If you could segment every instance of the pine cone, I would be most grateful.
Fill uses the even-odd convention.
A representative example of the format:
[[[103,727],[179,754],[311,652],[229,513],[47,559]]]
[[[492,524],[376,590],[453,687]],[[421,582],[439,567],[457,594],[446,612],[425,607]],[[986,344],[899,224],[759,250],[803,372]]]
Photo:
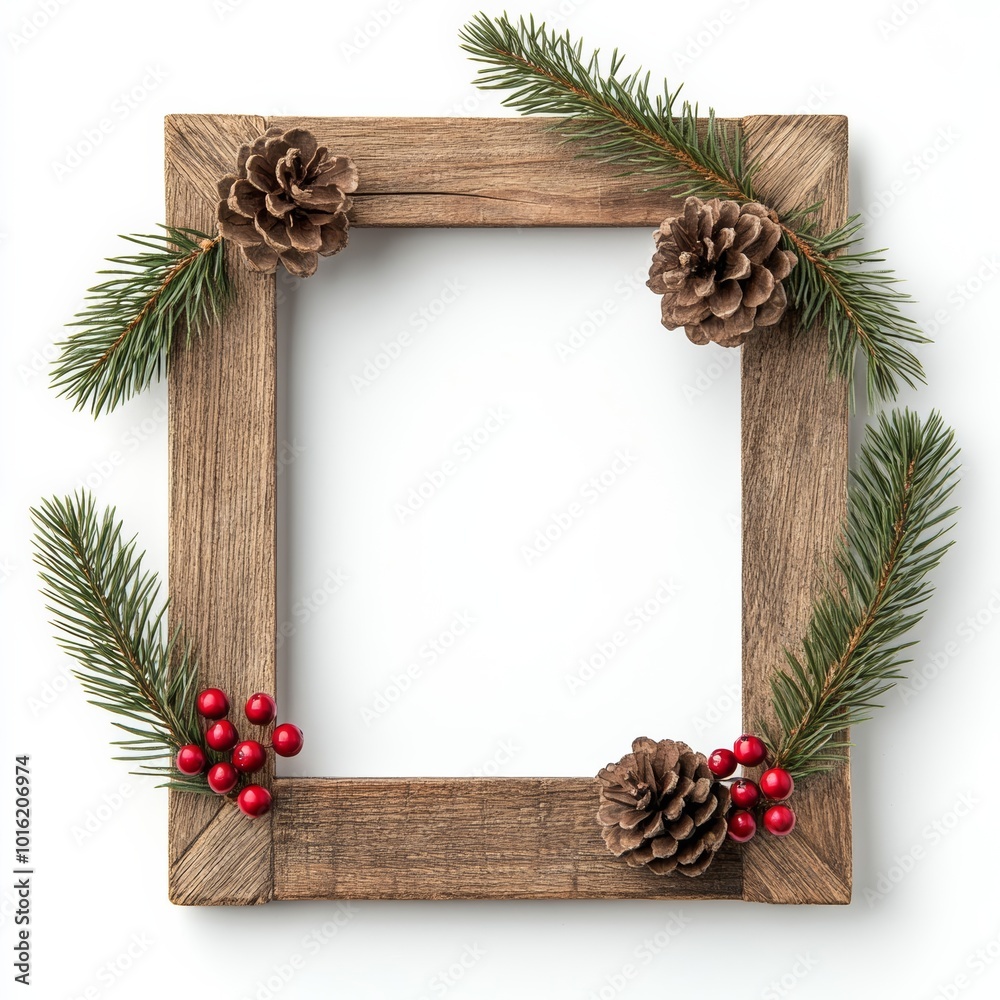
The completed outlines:
[[[357,188],[358,174],[349,157],[333,156],[306,129],[295,129],[282,133],[281,127],[271,127],[251,145],[239,149],[236,174],[225,176],[219,183],[218,221],[221,235],[239,246],[250,269],[273,274],[280,261],[290,273],[304,278],[316,272],[318,255],[329,256],[341,250],[348,242],[348,221],[346,213],[352,205],[348,194]]]
[[[632,752],[599,772],[601,784],[598,818],[607,848],[633,867],[646,866],[657,875],[678,872],[688,876],[698,876],[707,869],[727,835],[726,815],[730,799],[728,787],[714,780],[704,755],[691,750],[686,744],[669,740],[653,741],[642,736],[632,743]]]
[[[782,281],[797,262],[795,254],[778,248],[781,232],[776,215],[761,204],[714,200],[704,202],[693,196],[686,199],[682,215],[664,221],[654,236],[657,246],[646,286],[662,297],[662,324],[670,330],[683,325],[688,338],[699,345],[712,341],[727,347],[739,346],[754,327],[766,327],[778,322],[788,306]]]

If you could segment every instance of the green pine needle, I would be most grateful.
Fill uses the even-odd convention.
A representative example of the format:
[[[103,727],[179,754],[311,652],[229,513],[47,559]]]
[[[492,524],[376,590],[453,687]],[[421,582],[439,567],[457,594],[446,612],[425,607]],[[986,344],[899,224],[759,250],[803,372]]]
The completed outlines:
[[[175,770],[172,760],[181,745],[203,742],[196,711],[197,665],[189,645],[179,643],[177,633],[165,641],[163,637],[166,603],[158,603],[160,585],[156,574],[143,569],[134,539],[124,541],[113,507],[98,518],[93,497],[82,491],[76,495],[46,500],[30,512],[36,529],[34,544],[48,610],[54,613],[60,646],[78,661],[79,669],[74,672],[92,703],[115,715],[115,725],[130,737],[113,743],[122,750],[117,758],[139,764],[138,773],[165,777],[169,786],[191,791],[208,792],[203,778],[190,778]],[[170,762],[156,766],[145,762],[165,758]]]
[[[904,344],[929,342],[912,319],[903,314],[899,307],[912,301],[909,295],[898,290],[899,280],[891,270],[874,266],[884,263],[883,250],[845,252],[859,245],[862,224],[855,214],[844,225],[822,238],[803,233],[783,236],[783,247],[797,253],[800,261],[785,281],[791,303],[799,310],[801,326],[807,328],[817,321],[827,327],[830,370],[850,383],[852,394],[855,360],[859,352],[866,362],[866,386],[868,404],[896,398],[901,381],[912,387],[926,380],[920,361]]]
[[[781,732],[769,735],[773,765],[787,768],[797,779],[836,766],[846,758],[845,729],[869,718],[882,695],[901,677],[900,668],[910,661],[901,655],[915,643],[902,639],[920,620],[933,589],[926,579],[952,543],[946,539],[956,507],[945,507],[957,483],[955,435],[935,412],[923,423],[914,412],[893,410],[867,428],[857,471],[852,472],[845,535],[813,609],[801,657],[786,650],[788,672],[777,672],[772,679],[773,702]]]
[[[662,94],[649,95],[649,75],[638,70],[619,80],[617,76],[624,59],[614,50],[607,75],[601,71],[598,51],[584,59],[582,41],[574,44],[568,32],[560,37],[532,18],[512,24],[506,16],[494,19],[480,13],[461,30],[462,48],[485,67],[479,70],[475,85],[483,89],[508,89],[514,92],[502,102],[527,114],[557,115],[565,119],[552,127],[570,139],[580,141],[585,152],[606,162],[621,164],[624,173],[648,172],[657,183],[652,189],[669,191],[674,197],[718,197],[747,201],[757,200],[752,186],[753,166],[746,163],[743,140],[738,131],[717,120],[711,108],[706,129],[698,130],[698,108],[685,101],[676,112],[679,88],[671,93],[665,81]]]
[[[569,33],[559,35],[531,19],[492,18],[480,13],[460,31],[462,46],[475,62],[484,64],[475,81],[480,88],[511,90],[502,103],[526,114],[556,115],[561,119],[551,127],[580,145],[584,153],[620,166],[623,174],[644,173],[653,181],[646,190],[663,190],[678,198],[694,195],[704,198],[718,197],[744,202],[760,200],[752,185],[757,165],[748,161],[741,133],[718,121],[712,108],[703,129],[698,129],[698,107],[685,101],[678,106],[679,87],[672,91],[665,80],[662,93],[649,94],[649,75],[637,70],[619,79],[623,58],[614,50],[607,74],[601,70],[597,51],[585,58],[582,40],[574,43]],[[858,353],[867,363],[867,390],[869,404],[895,399],[902,381],[911,386],[925,380],[921,364],[905,344],[926,342],[916,325],[899,310],[911,299],[895,287],[897,280],[891,271],[871,267],[882,262],[879,251],[842,252],[856,244],[861,226],[856,216],[829,236],[815,238],[810,220],[821,204],[798,207],[781,220],[784,246],[798,255],[798,262],[787,282],[790,301],[799,310],[803,329],[820,319],[828,328],[830,372],[850,380]]]
[[[53,368],[52,385],[74,401],[74,409],[90,408],[95,416],[111,410],[161,377],[175,337],[183,335],[187,343],[220,316],[230,294],[225,268],[223,240],[192,230],[163,226],[164,234],[121,237],[147,249],[143,253],[109,259],[109,263],[122,266],[97,272],[114,277],[88,290],[88,305],[69,326],[74,330],[59,346],[62,351]]]

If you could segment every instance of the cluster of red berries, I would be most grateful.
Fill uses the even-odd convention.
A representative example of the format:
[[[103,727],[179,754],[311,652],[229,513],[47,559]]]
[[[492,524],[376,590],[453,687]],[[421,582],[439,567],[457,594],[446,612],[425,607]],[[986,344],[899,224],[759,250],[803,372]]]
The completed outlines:
[[[279,756],[290,757],[299,753],[303,744],[303,732],[294,724],[284,723],[275,727],[271,734],[271,743],[265,744],[253,739],[241,740],[233,723],[226,718],[230,709],[230,702],[225,692],[218,688],[208,688],[198,694],[196,702],[197,711],[209,724],[204,737],[208,750],[229,756],[209,764],[209,753],[199,744],[187,744],[179,749],[176,759],[177,770],[188,776],[201,774],[208,767],[206,779],[210,788],[220,795],[230,795],[247,776],[260,770],[266,763],[266,749],[271,749]],[[262,816],[270,810],[272,801],[271,793],[259,784],[246,784],[237,792],[236,801],[242,813],[252,817]],[[258,726],[267,726],[274,722],[277,712],[275,699],[267,693],[255,693],[245,704],[245,715],[249,722]]]
[[[784,804],[794,790],[794,782],[790,773],[783,768],[772,767],[763,771],[757,782],[745,777],[734,779],[730,787],[732,807],[728,817],[728,837],[737,843],[748,842],[757,832],[757,815],[761,814],[763,826],[773,836],[786,836],[794,829],[796,818],[792,809]],[[714,750],[707,758],[708,767],[718,779],[730,778],[738,765],[756,767],[766,763],[767,753],[765,745],[758,736],[743,733],[735,742],[732,750],[722,748]]]

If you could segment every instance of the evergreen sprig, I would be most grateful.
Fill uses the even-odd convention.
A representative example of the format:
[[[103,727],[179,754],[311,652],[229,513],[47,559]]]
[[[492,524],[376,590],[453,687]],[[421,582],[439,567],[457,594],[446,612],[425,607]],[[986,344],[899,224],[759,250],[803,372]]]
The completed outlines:
[[[606,75],[601,69],[598,49],[585,59],[582,40],[574,43],[568,32],[559,36],[531,18],[512,23],[506,15],[495,19],[479,13],[460,32],[461,46],[475,62],[485,64],[474,83],[482,89],[514,91],[502,102],[526,114],[556,115],[564,119],[553,127],[568,138],[579,141],[587,154],[623,166],[625,173],[641,172],[654,175],[656,190],[666,190],[674,196],[720,197],[745,201],[757,200],[752,184],[753,166],[747,163],[740,132],[717,120],[712,110],[703,133],[698,129],[698,109],[685,101],[676,109],[680,88],[671,92],[665,80],[662,94],[649,95],[649,75],[638,70],[622,78],[617,77],[624,60],[615,49]]]
[[[912,387],[925,380],[920,361],[904,344],[929,342],[914,322],[899,309],[912,299],[898,289],[899,279],[892,270],[875,266],[884,263],[883,250],[858,250],[862,223],[856,214],[843,226],[822,237],[799,231],[793,238],[786,230],[783,234],[783,246],[799,255],[799,262],[785,281],[791,303],[799,310],[801,324],[805,329],[817,320],[828,329],[828,347],[831,371],[849,381],[853,393],[853,375],[856,356],[860,353],[866,360],[867,401],[892,400],[898,393],[900,380]]]
[[[598,50],[585,58],[582,43],[530,19],[491,18],[480,13],[461,29],[462,48],[482,66],[475,81],[480,88],[511,90],[503,103],[526,114],[558,115],[554,129],[580,144],[584,153],[620,166],[623,173],[650,174],[650,190],[663,190],[676,197],[717,197],[744,202],[760,200],[752,184],[758,165],[749,161],[740,132],[719,121],[711,108],[704,129],[698,127],[698,106],[683,100],[678,108],[680,86],[672,91],[664,80],[662,93],[650,94],[650,75],[639,70],[618,78],[624,59],[614,50],[607,74],[601,70]],[[797,253],[798,263],[787,282],[790,302],[800,312],[803,329],[819,318],[828,326],[830,372],[850,379],[858,353],[866,360],[869,403],[894,399],[902,382],[912,386],[925,380],[921,364],[905,344],[927,342],[915,324],[899,310],[911,297],[897,289],[893,272],[872,266],[883,262],[879,251],[843,252],[858,243],[861,224],[857,216],[835,232],[823,237],[814,236],[812,218],[821,204],[804,205],[780,218],[785,248]]]
[[[170,357],[170,350],[175,338],[184,335],[187,343],[220,316],[229,296],[222,239],[193,230],[163,226],[164,234],[123,236],[126,241],[147,248],[144,252],[107,260],[119,267],[98,272],[112,277],[89,290],[86,307],[69,326],[74,331],[59,345],[61,353],[53,368],[52,385],[74,401],[76,410],[89,406],[95,416],[109,411],[159,378]]]
[[[957,454],[953,433],[935,412],[924,422],[913,412],[893,410],[867,428],[857,469],[852,471],[845,533],[813,608],[801,656],[786,651],[788,670],[775,672],[771,687],[780,734],[768,733],[773,765],[786,768],[799,778],[835,766],[845,759],[844,729],[867,719],[881,696],[901,677],[900,668],[909,661],[901,655],[915,643],[902,639],[921,619],[933,589],[927,579],[952,543],[946,539],[956,507],[946,506],[957,483]]]
[[[35,553],[48,609],[54,613],[61,647],[79,662],[75,673],[92,703],[118,716],[114,724],[131,738],[112,743],[123,751],[117,758],[140,765],[137,773],[166,778],[167,786],[189,791],[209,792],[203,778],[186,777],[171,763],[180,745],[203,742],[196,711],[197,665],[190,646],[181,642],[177,633],[164,639],[166,604],[158,601],[160,585],[156,574],[142,568],[143,554],[136,554],[136,539],[122,540],[122,524],[111,507],[99,518],[91,494],[83,492],[71,496],[46,500],[30,512],[36,528]],[[159,765],[146,762],[165,758],[171,762]]]

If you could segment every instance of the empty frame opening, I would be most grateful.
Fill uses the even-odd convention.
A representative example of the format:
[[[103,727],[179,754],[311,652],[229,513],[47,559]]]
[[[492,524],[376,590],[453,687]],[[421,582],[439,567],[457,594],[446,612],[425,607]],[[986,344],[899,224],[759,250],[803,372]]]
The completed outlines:
[[[582,775],[621,755],[637,735],[683,739],[704,750],[727,740],[740,725],[740,433],[738,351],[691,347],[682,333],[659,326],[659,301],[643,286],[652,242],[646,229],[392,230],[353,230],[349,248],[303,283],[279,279],[279,680],[283,715],[301,724],[308,737],[303,754],[280,765],[280,774],[341,776]]]

